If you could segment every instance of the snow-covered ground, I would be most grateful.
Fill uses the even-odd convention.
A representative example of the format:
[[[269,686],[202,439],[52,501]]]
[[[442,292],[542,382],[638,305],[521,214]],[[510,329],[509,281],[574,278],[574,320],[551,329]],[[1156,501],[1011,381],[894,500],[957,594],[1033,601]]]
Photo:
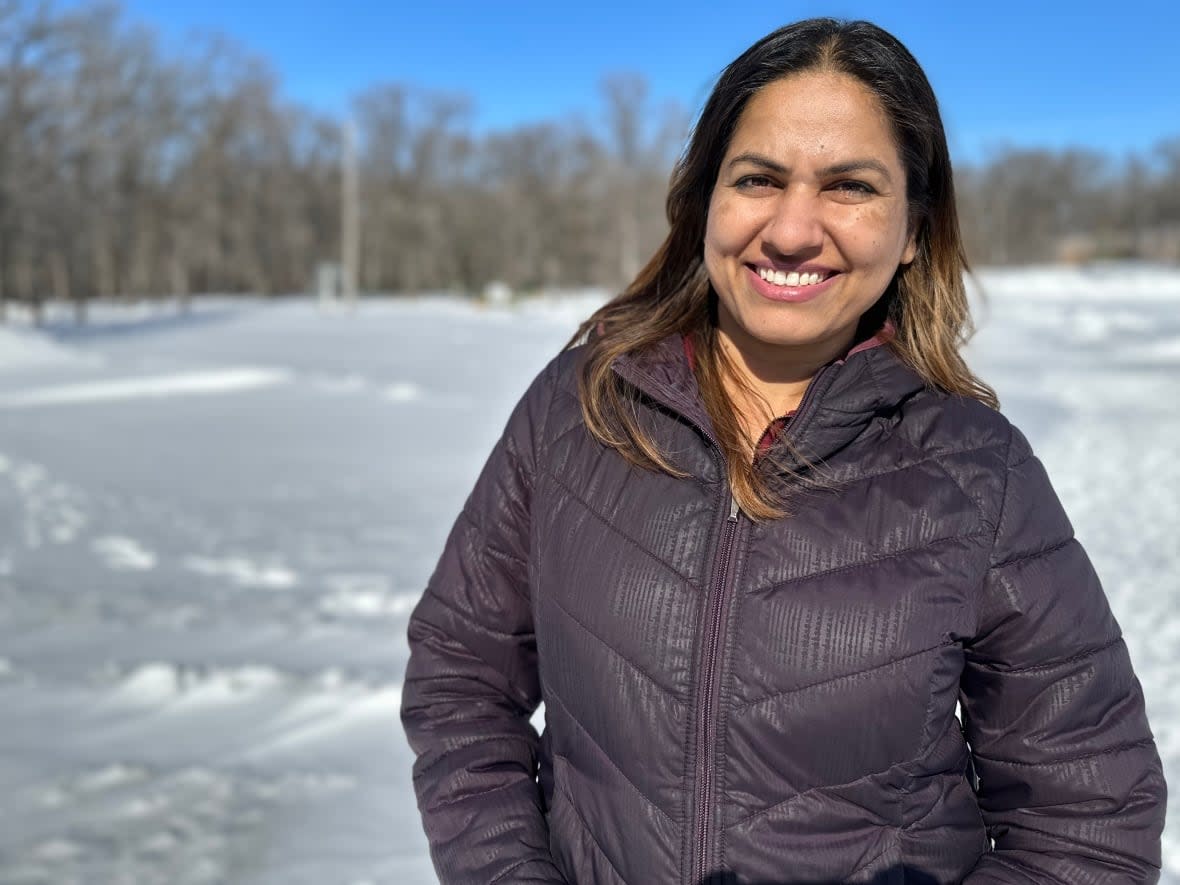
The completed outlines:
[[[365,302],[354,312],[319,313],[312,301],[204,301],[187,317],[157,308],[98,307],[85,330],[55,318],[46,331],[0,327],[0,884],[247,883],[347,885],[434,882],[409,783],[410,757],[397,718],[406,651],[405,622],[468,488],[518,394],[596,303],[593,295],[491,310],[441,298]],[[970,360],[999,390],[1007,411],[1034,442],[1098,568],[1127,636],[1171,783],[1180,784],[1180,486],[1180,271],[1114,266],[1080,271],[1045,269],[985,272],[980,281],[990,296]],[[1180,805],[1172,801],[1163,882],[1180,885]]]

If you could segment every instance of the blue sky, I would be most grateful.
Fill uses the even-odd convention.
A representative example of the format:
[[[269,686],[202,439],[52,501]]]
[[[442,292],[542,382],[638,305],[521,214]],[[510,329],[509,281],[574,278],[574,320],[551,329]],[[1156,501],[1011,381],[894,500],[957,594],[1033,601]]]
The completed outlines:
[[[901,37],[924,66],[939,96],[955,156],[971,161],[1002,145],[1087,146],[1114,152],[1144,150],[1164,136],[1180,136],[1180,3],[1131,0],[1122,3],[1066,2],[855,2],[725,3],[692,1],[619,3],[461,2],[408,3],[403,0],[284,0],[124,0],[128,19],[153,26],[167,45],[178,45],[193,31],[222,31],[271,62],[288,97],[335,113],[347,109],[349,98],[370,84],[397,81],[468,94],[474,99],[476,128],[486,130],[578,114],[593,122],[601,113],[598,85],[608,72],[631,71],[645,75],[656,100],[674,99],[695,113],[723,66],[758,37],[791,20],[818,14],[871,19]]]

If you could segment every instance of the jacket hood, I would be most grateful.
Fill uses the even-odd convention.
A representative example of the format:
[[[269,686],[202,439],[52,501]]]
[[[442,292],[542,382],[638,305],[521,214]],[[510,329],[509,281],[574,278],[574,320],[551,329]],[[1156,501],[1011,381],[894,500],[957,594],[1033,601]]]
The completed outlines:
[[[796,453],[784,458],[795,470],[825,460],[858,437],[875,416],[888,412],[927,386],[920,376],[904,364],[887,345],[855,350],[846,358],[824,366],[811,381],[796,413],[792,419],[789,434]],[[719,446],[696,379],[683,348],[681,335],[670,335],[645,351],[620,356],[612,366],[618,375],[646,395],[690,421],[715,447]]]

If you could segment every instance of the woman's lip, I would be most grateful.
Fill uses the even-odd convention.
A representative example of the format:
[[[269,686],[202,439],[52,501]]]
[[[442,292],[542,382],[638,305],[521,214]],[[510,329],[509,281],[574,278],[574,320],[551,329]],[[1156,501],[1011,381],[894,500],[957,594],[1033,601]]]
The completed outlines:
[[[750,278],[752,287],[762,296],[775,301],[799,303],[809,301],[824,293],[841,274],[833,272],[824,280],[816,284],[803,286],[778,286],[763,279],[755,266],[746,265],[746,270]]]

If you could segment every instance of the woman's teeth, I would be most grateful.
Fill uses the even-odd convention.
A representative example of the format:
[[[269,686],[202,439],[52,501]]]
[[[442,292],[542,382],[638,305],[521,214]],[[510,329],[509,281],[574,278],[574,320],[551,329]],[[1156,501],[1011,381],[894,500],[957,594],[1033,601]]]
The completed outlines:
[[[817,272],[799,274],[793,271],[788,273],[767,268],[759,267],[758,272],[761,278],[775,285],[782,286],[805,286],[814,285],[826,279],[828,275]]]

